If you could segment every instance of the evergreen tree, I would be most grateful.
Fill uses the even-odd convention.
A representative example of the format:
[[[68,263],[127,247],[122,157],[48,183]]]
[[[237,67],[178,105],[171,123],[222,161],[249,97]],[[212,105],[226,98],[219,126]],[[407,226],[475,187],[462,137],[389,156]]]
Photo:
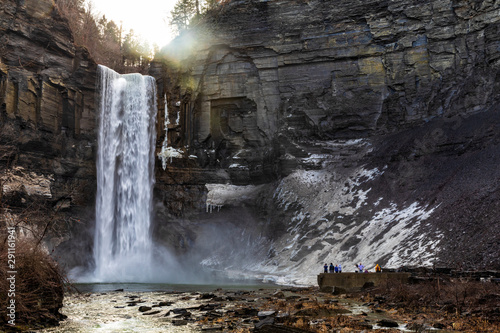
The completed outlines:
[[[170,22],[171,26],[175,27],[178,32],[180,32],[188,28],[191,18],[196,14],[197,6],[197,0],[178,0],[178,1],[171,12],[171,17]]]
[[[122,52],[125,66],[136,66],[140,63],[140,58],[139,43],[135,37],[133,29],[132,29],[125,35],[122,46]]]
[[[169,22],[172,27],[179,33],[184,30],[189,28],[190,25],[195,24],[208,12],[215,9],[219,6],[226,3],[230,2],[232,0],[178,0],[174,8],[170,13]]]

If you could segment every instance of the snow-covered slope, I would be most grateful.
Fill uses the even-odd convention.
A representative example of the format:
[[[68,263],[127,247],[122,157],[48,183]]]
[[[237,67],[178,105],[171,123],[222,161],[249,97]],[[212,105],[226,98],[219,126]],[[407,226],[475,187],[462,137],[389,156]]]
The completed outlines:
[[[297,167],[276,182],[255,186],[241,186],[222,184],[207,185],[207,208],[199,234],[204,234],[202,248],[195,240],[193,250],[202,253],[202,265],[241,277],[256,277],[285,284],[314,284],[325,263],[341,264],[344,271],[355,271],[355,264],[361,263],[371,271],[377,263],[386,268],[397,268],[403,266],[440,266],[478,268],[491,268],[499,266],[499,257],[494,244],[498,244],[499,226],[495,219],[500,211],[498,203],[500,177],[498,149],[499,135],[494,129],[500,125],[500,116],[495,111],[472,116],[458,126],[445,120],[433,121],[424,126],[395,134],[364,139],[319,141],[295,144],[308,153],[304,153],[302,158],[284,154],[283,159],[295,159]],[[429,141],[437,130],[441,133],[439,140]],[[464,138],[468,138],[467,148],[464,148]],[[213,232],[206,234],[209,225]]]
[[[410,263],[418,265],[432,265],[441,235],[425,227],[437,204],[431,206],[416,202],[397,203],[390,198],[380,197],[372,187],[380,186],[380,179],[385,170],[363,166],[341,167],[336,153],[310,156],[304,160],[307,164],[312,160],[321,167],[315,170],[298,169],[277,183],[273,184],[271,203],[272,209],[271,218],[282,224],[283,233],[275,235],[262,235],[254,239],[254,246],[241,250],[267,254],[263,257],[256,255],[253,260],[247,258],[243,271],[269,280],[287,284],[313,284],[324,263],[341,264],[345,271],[353,271],[356,263],[362,263],[370,270],[378,263],[386,267],[397,267]],[[238,197],[247,201],[249,194],[259,197],[257,186],[208,185],[207,207],[217,205],[219,213],[227,202],[233,208]],[[363,140],[322,142],[324,146],[334,146],[340,151],[355,150],[354,157],[359,157],[371,151],[371,145]],[[215,267],[223,262],[227,264],[230,260],[224,257],[224,252],[214,251],[210,257],[204,260],[204,264]],[[243,230],[253,226],[241,226]]]

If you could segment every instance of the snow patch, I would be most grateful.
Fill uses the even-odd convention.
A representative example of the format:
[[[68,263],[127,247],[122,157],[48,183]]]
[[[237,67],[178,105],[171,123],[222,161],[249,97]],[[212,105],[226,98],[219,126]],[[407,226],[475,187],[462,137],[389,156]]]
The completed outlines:
[[[344,271],[351,271],[355,269],[354,263],[361,262],[371,270],[380,260],[384,261],[386,267],[397,267],[410,263],[427,266],[431,266],[441,235],[420,235],[421,227],[429,218],[437,207],[425,207],[416,202],[402,206],[393,203],[386,204],[381,197],[374,198],[375,204],[368,209],[365,208],[369,201],[369,195],[378,178],[384,173],[385,169],[359,167],[355,169],[305,170],[298,170],[281,180],[274,193],[273,197],[278,208],[291,215],[288,221],[287,234],[273,242],[272,246],[275,256],[253,266],[253,270],[267,273],[266,278],[282,283],[299,284],[315,284],[317,274],[321,272],[324,262],[342,264]],[[354,140],[349,144],[361,144],[362,140]]]
[[[27,194],[29,196],[41,196],[50,199],[52,198],[51,185],[54,180],[54,174],[45,175],[27,171],[22,167],[16,166],[4,173],[0,178],[0,184],[2,184],[2,188],[0,189],[4,195],[16,192]]]
[[[205,184],[208,191],[206,202],[206,212],[213,212],[214,208],[221,209],[223,205],[235,204],[245,200],[249,200],[256,197],[262,189],[263,185],[256,186],[254,185],[241,186],[226,184]]]
[[[161,151],[157,155],[158,157],[162,159],[162,166],[165,171],[166,166],[166,162],[169,158],[171,163],[173,158],[182,158],[184,153],[180,150],[172,147],[167,147],[163,146]]]

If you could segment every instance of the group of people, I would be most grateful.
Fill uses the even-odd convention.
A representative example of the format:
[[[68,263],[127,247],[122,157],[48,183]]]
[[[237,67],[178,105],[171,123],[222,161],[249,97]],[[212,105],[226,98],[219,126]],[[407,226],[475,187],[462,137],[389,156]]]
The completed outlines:
[[[341,273],[342,269],[341,264],[336,265],[334,266],[331,262],[329,266],[326,262],[323,267],[324,269],[324,273]],[[362,263],[358,263],[360,264],[355,264],[356,268],[355,272],[365,273],[369,272]],[[375,267],[375,272],[380,273],[382,270],[378,263]]]
[[[329,267],[326,262],[323,267],[324,267],[324,273],[340,273],[342,272],[342,268],[341,264],[335,265],[334,267],[333,263],[330,263]]]
[[[354,271],[356,272],[365,273],[369,273],[368,269],[366,269],[364,265],[361,264],[363,263],[359,263],[359,266],[357,263],[356,266],[358,270],[359,271]],[[375,268],[375,272],[378,273],[380,273],[382,271],[380,266],[378,265],[380,264],[376,264]]]

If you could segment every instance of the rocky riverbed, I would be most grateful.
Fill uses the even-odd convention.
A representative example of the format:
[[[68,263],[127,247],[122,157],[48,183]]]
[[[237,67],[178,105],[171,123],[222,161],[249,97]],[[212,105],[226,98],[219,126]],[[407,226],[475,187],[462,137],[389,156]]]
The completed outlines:
[[[207,331],[242,332],[368,332],[372,331],[383,332],[451,332],[455,331],[470,332],[500,332],[498,307],[500,298],[499,286],[491,282],[480,282],[448,281],[434,279],[414,285],[396,285],[367,288],[355,293],[337,295],[320,292],[316,287],[243,290],[216,289],[208,292],[137,292],[118,290],[105,293],[73,293],[67,295],[62,312],[68,317],[59,327],[46,329],[42,332],[203,332]]]
[[[316,328],[327,327],[325,318],[338,318],[340,324],[370,328],[377,325],[374,318],[383,319],[379,314],[368,319],[360,316],[369,312],[369,308],[349,299],[318,292],[315,288],[283,288],[285,289],[227,290],[218,289],[211,292],[129,292],[120,290],[107,293],[89,293],[81,294],[75,293],[67,295],[62,311],[68,318],[58,327],[44,330],[44,332],[147,332],[189,332],[212,331],[242,332],[280,330],[301,332],[300,327],[306,324]],[[389,325],[401,326],[391,320]]]

